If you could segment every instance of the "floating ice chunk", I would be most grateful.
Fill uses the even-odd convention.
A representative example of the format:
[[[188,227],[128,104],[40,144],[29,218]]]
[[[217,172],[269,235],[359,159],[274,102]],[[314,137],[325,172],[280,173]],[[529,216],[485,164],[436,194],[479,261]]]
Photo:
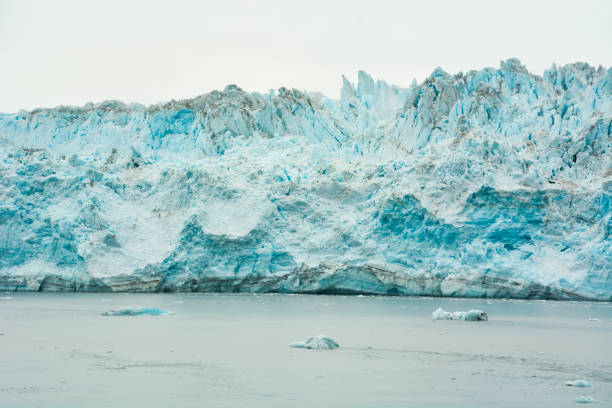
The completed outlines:
[[[313,337],[309,337],[303,342],[294,342],[289,345],[295,348],[318,349],[335,349],[339,347],[339,344],[329,337],[325,335],[321,334]]]
[[[566,384],[567,386],[584,387],[590,387],[590,383],[588,381],[584,380],[575,380],[573,381],[567,381]]]
[[[573,400],[573,402],[578,403],[592,403],[596,402],[593,397],[589,396],[579,396]]]
[[[488,321],[488,314],[485,312],[480,310],[472,309],[466,312],[455,312],[455,314],[460,316],[460,319],[468,321]]]
[[[437,310],[432,313],[432,318],[435,320],[452,320],[452,314],[443,310],[442,308],[438,308]]]
[[[127,369],[127,367],[121,364],[109,363],[105,363],[100,366],[104,369],[111,370],[123,370]]]
[[[114,310],[103,313],[102,315],[107,316],[128,316],[149,315],[168,315],[173,313],[159,308],[146,308],[126,308],[118,310]]]
[[[479,310],[473,309],[466,311],[458,311],[453,313],[445,311],[441,308],[439,308],[431,314],[434,320],[454,320],[477,321],[488,321],[488,316],[486,312]]]

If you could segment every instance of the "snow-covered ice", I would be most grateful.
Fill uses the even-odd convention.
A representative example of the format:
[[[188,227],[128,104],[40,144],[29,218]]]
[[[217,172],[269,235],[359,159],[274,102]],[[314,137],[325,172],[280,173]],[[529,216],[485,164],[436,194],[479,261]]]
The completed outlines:
[[[477,321],[488,321],[488,314],[484,311],[473,309],[466,311],[448,312],[442,309],[443,308],[439,308],[431,314],[434,320],[454,320]]]
[[[321,334],[316,336],[311,336],[306,339],[306,341],[300,342],[294,342],[290,344],[290,347],[298,348],[313,349],[335,349],[339,347],[339,344],[329,337],[325,335]]]
[[[195,98],[148,106],[113,101],[0,115],[0,291],[194,291],[383,294],[503,298],[612,299],[612,153],[612,70],[580,63],[552,67],[541,75],[531,74],[518,60],[510,59],[493,68],[450,74],[438,68],[424,82],[401,89],[360,72],[356,85],[344,78],[340,100],[284,87],[266,94],[248,93],[234,85]]]

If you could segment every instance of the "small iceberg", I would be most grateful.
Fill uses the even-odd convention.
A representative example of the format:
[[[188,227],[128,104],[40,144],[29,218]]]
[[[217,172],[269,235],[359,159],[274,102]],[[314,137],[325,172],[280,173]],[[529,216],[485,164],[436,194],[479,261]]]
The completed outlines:
[[[128,316],[151,315],[157,316],[160,315],[169,315],[173,313],[159,308],[123,308],[125,309],[113,310],[109,311],[101,314],[104,316]]]
[[[435,312],[432,313],[432,318],[435,320],[453,320],[476,321],[488,321],[488,316],[486,312],[479,310],[473,309],[466,311],[459,311],[452,313],[446,311],[439,307]]]
[[[589,396],[579,396],[573,400],[573,402],[578,403],[592,403],[596,402],[593,397]]]
[[[290,344],[290,347],[298,348],[313,349],[335,349],[339,347],[339,344],[329,337],[325,335],[321,334],[313,337],[309,337],[303,342],[294,342]]]
[[[584,380],[575,380],[573,381],[567,381],[566,384],[568,386],[573,386],[581,388],[586,387],[590,387],[590,383],[588,381]]]

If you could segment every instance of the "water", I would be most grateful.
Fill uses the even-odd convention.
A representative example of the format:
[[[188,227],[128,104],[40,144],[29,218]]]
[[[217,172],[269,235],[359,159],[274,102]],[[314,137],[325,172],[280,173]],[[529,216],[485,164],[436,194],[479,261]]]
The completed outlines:
[[[424,406],[439,407],[506,406],[571,407],[576,396],[589,395],[606,407],[612,400],[612,304],[604,303],[333,296],[157,294],[71,294],[28,293],[0,295],[0,407],[393,407]],[[432,321],[431,314],[438,306],[450,311],[478,308],[488,312],[489,322]],[[289,343],[322,333],[330,336],[340,344],[340,349],[315,351],[289,348]],[[156,307],[175,313],[163,316],[101,316],[103,312],[127,307]],[[567,387],[564,382],[579,379],[590,381],[591,388]]]

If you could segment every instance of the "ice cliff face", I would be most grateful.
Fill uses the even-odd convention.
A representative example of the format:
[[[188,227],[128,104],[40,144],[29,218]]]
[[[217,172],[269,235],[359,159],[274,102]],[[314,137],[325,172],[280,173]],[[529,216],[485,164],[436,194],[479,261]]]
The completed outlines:
[[[508,60],[499,66],[452,76],[438,68],[424,83],[405,89],[378,82],[361,72],[356,87],[345,79],[340,101],[285,88],[267,95],[245,92],[235,86],[192,99],[145,107],[114,102],[0,115],[0,290],[258,291],[317,293],[354,293],[612,300],[611,202],[612,198],[612,71],[579,63],[550,69],[541,76],[531,74],[516,60]]]

